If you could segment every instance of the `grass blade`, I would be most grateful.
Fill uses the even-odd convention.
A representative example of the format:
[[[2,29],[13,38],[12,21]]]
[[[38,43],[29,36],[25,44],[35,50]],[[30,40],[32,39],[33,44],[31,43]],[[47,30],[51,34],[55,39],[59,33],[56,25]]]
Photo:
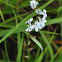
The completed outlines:
[[[7,50],[7,48],[6,39],[4,42],[5,51],[8,62],[10,62]]]
[[[43,56],[43,52],[42,52],[38,59],[37,58],[36,62],[41,62]]]
[[[5,22],[2,11],[1,10],[0,8],[0,14],[3,21],[4,24]]]
[[[18,50],[18,52],[16,62],[21,62],[21,61],[22,49],[23,41],[24,35],[23,33],[22,40],[19,45]]]
[[[51,55],[51,62],[55,61],[53,59],[54,56],[52,48],[50,45],[50,44],[42,31],[39,31],[41,35],[44,40],[44,41],[48,47],[49,50]]]
[[[47,21],[46,24],[46,26],[49,25],[62,22],[62,17],[57,18],[53,19]]]
[[[43,53],[43,48],[40,42],[32,36],[31,37],[31,38],[40,48]]]

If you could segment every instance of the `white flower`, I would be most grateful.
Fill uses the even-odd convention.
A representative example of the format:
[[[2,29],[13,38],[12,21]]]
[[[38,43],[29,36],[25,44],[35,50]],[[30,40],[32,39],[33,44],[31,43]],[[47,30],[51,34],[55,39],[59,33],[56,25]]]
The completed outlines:
[[[43,13],[39,8],[35,10],[36,13],[40,15],[45,15],[46,17],[46,10],[44,8]]]
[[[33,10],[36,9],[35,11],[38,15],[42,15],[43,17],[44,18],[38,17],[38,20],[33,23],[35,24],[32,24],[33,18],[30,19],[25,23],[28,24],[28,28],[25,30],[26,32],[28,31],[31,32],[34,28],[37,33],[39,31],[37,30],[44,28],[45,26],[46,21],[47,23],[46,16],[47,18],[46,10],[44,8],[43,11],[38,8],[37,10],[36,7],[38,4],[39,3],[34,0],[32,0],[31,2],[30,0],[30,5]]]
[[[29,24],[28,27],[25,31],[27,32],[27,31],[31,32],[32,30],[31,26]]]
[[[41,22],[42,21],[38,22],[38,23],[37,25],[39,29],[42,29],[42,23]]]
[[[32,25],[28,25],[28,28],[24,31],[28,32],[27,31],[31,32],[34,28],[36,26]]]
[[[41,17],[38,17],[39,21],[42,23],[46,23],[47,20],[43,18],[41,20]]]
[[[35,27],[35,25],[32,25],[31,28],[34,29]]]
[[[36,13],[40,15],[44,15],[46,13],[43,13],[39,8],[35,10]]]
[[[37,13],[40,15],[44,15],[44,13],[42,12]]]
[[[26,23],[30,24],[31,24],[31,23],[33,20],[33,18],[30,19],[25,23],[28,24]]]
[[[41,22],[40,24],[42,28],[46,26],[45,25],[44,22]]]
[[[40,23],[39,21],[37,25],[39,29],[41,29],[45,26],[44,22],[40,21]]]
[[[24,31],[28,32],[29,30],[29,32],[33,31],[29,28],[28,28]]]
[[[35,9],[38,4],[39,3],[34,0],[32,0],[31,2],[30,0],[30,5],[32,9]]]
[[[37,31],[39,30],[37,26],[35,29],[36,32],[39,32]]]
[[[46,11],[47,10],[43,9],[43,13],[39,8],[35,10],[36,13],[40,15],[45,15],[43,16],[47,17]]]
[[[42,18],[42,20],[39,16],[38,18],[39,20],[39,24],[42,28],[43,27],[45,26],[44,22],[45,24],[47,20]]]
[[[48,21],[45,19],[41,21],[44,23],[46,23]]]
[[[42,29],[41,23],[37,21],[34,23],[35,27],[35,31],[38,32],[39,29]]]
[[[41,12],[41,11],[39,8],[34,11],[37,13]]]
[[[44,9],[43,8],[43,13],[47,14],[45,13],[48,12]]]
[[[41,23],[41,18],[39,16],[38,18]]]
[[[44,15],[42,19],[43,20],[45,20],[47,16],[48,15]]]
[[[35,21],[34,26],[35,24],[35,30],[37,33],[39,29],[38,26],[38,21]]]

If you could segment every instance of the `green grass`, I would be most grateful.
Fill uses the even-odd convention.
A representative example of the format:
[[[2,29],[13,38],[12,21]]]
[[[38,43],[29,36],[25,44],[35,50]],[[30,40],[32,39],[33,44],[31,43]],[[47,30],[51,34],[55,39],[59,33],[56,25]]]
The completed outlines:
[[[38,16],[30,7],[30,1],[32,0],[14,0],[16,1],[12,0],[0,0],[0,6],[1,4],[0,11],[0,44],[3,44],[4,42],[4,47],[2,48],[3,45],[1,45],[0,49],[2,57],[2,59],[0,59],[0,62],[16,62],[14,61],[19,62],[56,62],[60,61],[62,62],[61,57],[62,57],[61,55],[62,53],[61,48],[62,48],[61,44],[59,45],[53,42],[53,40],[54,40],[58,41],[57,37],[58,39],[59,37],[59,42],[61,42],[62,40],[62,1],[60,0],[44,0],[46,1],[40,0],[35,0],[39,2],[39,3],[38,7],[42,10],[45,9],[47,10],[48,18],[47,16],[47,21],[45,25],[46,25],[44,29],[43,30],[39,30],[39,32],[35,32],[34,30],[31,32],[25,32],[25,30],[27,27],[28,26],[24,23],[26,22],[31,18],[34,17],[34,18],[35,21],[36,19],[37,15]],[[12,59],[14,60],[11,60],[12,56],[12,54],[10,59],[10,55],[7,48],[8,48],[7,44],[8,40],[11,36],[12,38],[12,39],[11,43],[13,40],[14,44],[14,45],[12,43],[13,47],[15,45],[15,42],[17,46],[17,50],[13,53],[17,52],[16,60]],[[30,42],[30,45],[27,44]],[[10,52],[12,51],[9,48]],[[57,1],[59,3],[56,3]],[[33,16],[36,16],[36,17],[35,17]],[[25,45],[24,43],[25,41]],[[56,4],[56,7],[55,5]]]

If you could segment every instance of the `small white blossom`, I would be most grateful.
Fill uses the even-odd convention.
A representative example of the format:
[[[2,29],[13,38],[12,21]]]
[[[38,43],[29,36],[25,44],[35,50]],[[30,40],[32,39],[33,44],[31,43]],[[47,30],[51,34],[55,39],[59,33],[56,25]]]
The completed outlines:
[[[47,17],[46,11],[47,10],[43,9],[43,13],[39,8],[35,10],[36,13],[40,15],[43,15]]]
[[[37,33],[39,29],[42,29],[41,22],[35,21],[34,26],[35,24],[35,30]]]
[[[37,13],[41,12],[41,11],[39,8],[34,11]]]
[[[28,32],[27,31],[31,32],[34,28],[36,26],[32,25],[28,25],[28,28],[24,31]]]
[[[24,31],[29,32],[27,31],[31,32],[33,30],[29,27]]]
[[[41,21],[44,23],[48,22],[47,21],[46,19]]]
[[[35,27],[35,25],[32,25],[31,28],[34,29]]]
[[[34,26],[36,32],[38,32],[39,28],[38,27],[38,21],[35,21]]]
[[[43,20],[47,19],[46,18],[45,14],[42,19]]]
[[[40,15],[44,15],[44,14],[39,8],[35,10],[36,13]]]
[[[47,18],[46,10],[44,8],[43,11],[38,8],[38,9],[35,10],[35,11],[38,15],[42,15],[43,17],[44,18],[38,17],[38,20],[36,21],[32,24],[33,18],[30,19],[25,23],[28,24],[28,28],[24,31],[28,32],[27,31],[31,32],[34,28],[37,33],[39,29],[43,29],[45,26],[46,21],[47,23],[46,16]],[[30,0],[30,5],[33,10],[35,9],[38,4],[39,3],[34,0],[32,0],[31,2]]]
[[[34,0],[32,0],[31,2],[30,0],[30,5],[32,9],[35,9],[38,4],[39,3]]]
[[[39,29],[40,29],[44,28],[42,26],[41,20],[39,23],[38,21],[38,25],[37,23]]]
[[[44,13],[42,12],[37,13],[40,15],[44,15]]]
[[[33,20],[33,18],[30,19],[25,23],[28,24],[26,23],[30,24]]]
[[[43,28],[45,26],[44,22],[45,24],[47,20],[42,18],[42,19],[39,17],[38,16],[39,22],[39,26],[40,24]]]
[[[45,25],[42,21],[41,24],[42,28],[46,26]]]
[[[43,8],[43,13],[47,14],[45,13],[48,12],[44,9]]]
[[[43,23],[41,22],[46,23],[47,20],[43,18],[39,17],[38,18],[41,23]]]
[[[38,18],[41,23],[41,18],[39,16]]]

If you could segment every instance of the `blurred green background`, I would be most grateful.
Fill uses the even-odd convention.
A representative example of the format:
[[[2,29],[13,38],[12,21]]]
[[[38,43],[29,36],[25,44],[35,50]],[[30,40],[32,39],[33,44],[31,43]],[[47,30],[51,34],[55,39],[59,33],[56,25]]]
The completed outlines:
[[[40,32],[35,32],[34,30],[31,32],[25,32],[25,30],[27,27],[28,26],[24,23],[32,17],[34,17],[34,20],[36,20],[36,17],[37,15],[34,10],[32,10],[30,6],[30,1],[32,0],[0,0],[0,62],[62,62],[62,0],[37,0],[35,1],[39,2],[38,8],[42,9],[40,10],[46,9],[47,11],[47,16],[48,14],[46,26],[41,30],[38,31]],[[43,53],[42,51],[43,49]]]

